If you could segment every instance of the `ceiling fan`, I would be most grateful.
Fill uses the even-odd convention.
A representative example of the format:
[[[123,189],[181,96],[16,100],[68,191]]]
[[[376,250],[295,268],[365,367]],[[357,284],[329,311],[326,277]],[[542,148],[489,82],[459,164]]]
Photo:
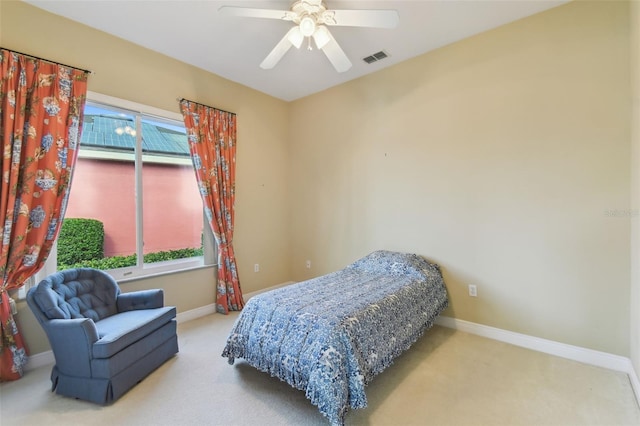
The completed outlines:
[[[338,72],[344,72],[351,68],[352,64],[342,49],[329,31],[327,26],[340,26],[386,28],[395,28],[400,20],[397,10],[328,10],[323,0],[298,0],[292,4],[290,10],[261,9],[229,6],[221,6],[218,12],[230,16],[273,19],[277,19],[294,22],[295,26],[290,29],[259,66],[264,69],[272,69],[293,45],[299,49],[306,37],[308,44],[310,50],[312,37],[316,47],[322,50]]]

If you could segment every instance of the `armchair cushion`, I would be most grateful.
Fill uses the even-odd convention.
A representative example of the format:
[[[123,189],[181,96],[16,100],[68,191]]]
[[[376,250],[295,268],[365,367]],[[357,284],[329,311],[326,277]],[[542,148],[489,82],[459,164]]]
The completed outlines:
[[[176,316],[176,312],[175,307],[162,307],[164,308],[136,310],[121,313],[104,319],[96,323],[96,327],[99,338],[97,342],[93,345],[92,352],[94,358],[108,358],[119,352],[128,346],[140,340],[145,336],[160,328]]]

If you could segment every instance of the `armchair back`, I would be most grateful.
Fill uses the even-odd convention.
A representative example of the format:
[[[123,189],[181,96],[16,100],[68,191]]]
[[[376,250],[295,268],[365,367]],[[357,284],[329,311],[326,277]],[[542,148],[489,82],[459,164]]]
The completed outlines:
[[[34,290],[32,296],[33,300],[44,317],[49,320],[56,319],[68,319],[89,318],[96,322],[117,313],[117,299],[120,293],[120,289],[116,282],[110,275],[103,271],[89,268],[79,268],[61,271],[46,277]]]

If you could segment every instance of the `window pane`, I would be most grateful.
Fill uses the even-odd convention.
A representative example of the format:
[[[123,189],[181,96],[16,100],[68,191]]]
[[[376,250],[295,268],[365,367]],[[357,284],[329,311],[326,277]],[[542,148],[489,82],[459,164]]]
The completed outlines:
[[[155,118],[144,117],[142,121],[143,153],[142,191],[143,195],[143,228],[145,263],[160,262],[166,260],[165,252],[180,251],[172,254],[171,259],[186,258],[202,254],[202,204],[190,158],[185,129],[182,123],[172,122]]]
[[[85,111],[81,147],[74,172],[69,200],[58,247],[58,270],[65,269],[79,262],[84,262],[117,256],[130,257],[113,264],[113,267],[135,266],[136,240],[135,207],[135,165],[134,161],[135,137],[135,116],[118,110],[88,105]],[[87,243],[92,247],[98,235],[89,231],[88,224],[81,222],[74,225],[70,219],[93,219],[100,222],[104,229],[104,239],[101,253],[84,247]]]

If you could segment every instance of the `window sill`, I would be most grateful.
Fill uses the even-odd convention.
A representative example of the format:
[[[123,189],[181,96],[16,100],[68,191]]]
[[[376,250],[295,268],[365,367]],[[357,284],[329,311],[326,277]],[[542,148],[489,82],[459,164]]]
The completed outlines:
[[[176,274],[198,270],[203,269],[212,269],[217,268],[217,264],[200,264],[202,265],[191,266],[179,269],[175,269],[162,271],[158,270],[154,271],[150,270],[148,272],[119,278],[114,276],[114,279],[120,284],[122,284],[164,276]]]

